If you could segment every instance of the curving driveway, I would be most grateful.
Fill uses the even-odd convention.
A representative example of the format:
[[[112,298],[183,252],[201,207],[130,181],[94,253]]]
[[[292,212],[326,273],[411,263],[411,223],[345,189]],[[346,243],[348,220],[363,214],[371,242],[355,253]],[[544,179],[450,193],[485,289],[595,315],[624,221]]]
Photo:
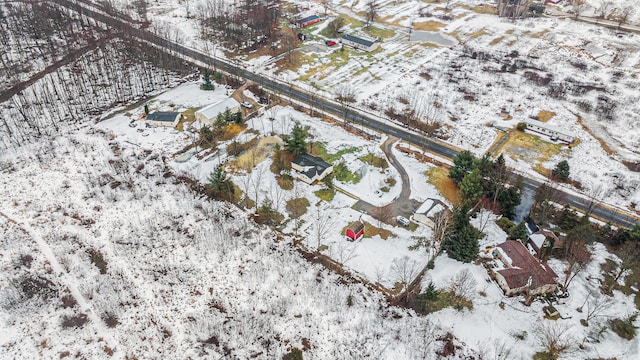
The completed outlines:
[[[385,223],[395,223],[395,218],[400,215],[407,218],[422,204],[414,199],[410,199],[411,192],[410,179],[405,169],[395,157],[392,151],[392,147],[399,139],[390,136],[383,144],[383,151],[387,157],[389,162],[399,173],[402,183],[402,189],[400,195],[393,200],[390,204],[382,207],[378,207],[363,200],[359,200],[354,204],[352,208],[369,215]],[[382,209],[388,206],[388,208]]]

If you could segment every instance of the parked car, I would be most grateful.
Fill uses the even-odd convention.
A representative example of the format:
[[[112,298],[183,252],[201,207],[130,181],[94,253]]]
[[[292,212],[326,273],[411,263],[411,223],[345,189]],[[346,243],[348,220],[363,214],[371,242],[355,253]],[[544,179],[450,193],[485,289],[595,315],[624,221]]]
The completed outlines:
[[[242,101],[244,102],[241,102],[241,106],[242,106],[249,109],[253,108],[253,106],[250,102],[246,101]]]
[[[333,46],[337,44],[337,42],[333,40],[326,40],[325,43],[327,46]]]
[[[406,227],[410,225],[410,220],[402,216],[397,216],[396,220],[397,220],[398,223]]]

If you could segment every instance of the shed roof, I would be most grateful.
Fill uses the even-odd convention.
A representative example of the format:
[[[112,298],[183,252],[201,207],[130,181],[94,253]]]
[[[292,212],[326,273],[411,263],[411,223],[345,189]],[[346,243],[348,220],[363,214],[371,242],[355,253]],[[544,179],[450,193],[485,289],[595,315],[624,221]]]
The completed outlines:
[[[225,112],[228,108],[230,110],[239,107],[240,105],[235,99],[231,98],[227,98],[223,100],[213,104],[207,106],[197,111],[196,113],[202,114],[206,119],[210,120],[216,117],[221,113]]]
[[[359,221],[355,221],[348,226],[347,230],[352,230],[354,234],[357,234],[364,229],[364,225],[363,223]]]
[[[313,15],[297,20],[296,21],[297,23],[302,24],[307,23],[307,22],[319,19],[319,16],[315,15]]]
[[[362,36],[360,36],[349,34],[345,34],[342,38],[349,41],[354,42],[363,46],[368,47],[372,46],[373,44],[377,42],[377,40],[376,39],[366,38]]]
[[[181,113],[179,112],[164,112],[156,111],[156,112],[148,114],[146,118],[147,120],[152,121],[165,122],[169,122],[173,123]]]

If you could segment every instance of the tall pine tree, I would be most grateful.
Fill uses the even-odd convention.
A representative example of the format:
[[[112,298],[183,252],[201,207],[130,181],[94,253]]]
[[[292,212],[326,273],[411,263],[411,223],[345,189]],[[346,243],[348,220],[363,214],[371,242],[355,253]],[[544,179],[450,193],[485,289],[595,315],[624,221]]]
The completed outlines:
[[[290,153],[298,155],[306,153],[307,144],[306,143],[307,132],[300,124],[297,120],[289,137],[286,141],[287,149]]]
[[[468,263],[476,259],[479,251],[479,246],[478,241],[484,234],[478,230],[469,223],[469,213],[470,208],[468,204],[456,209],[454,213],[454,220],[452,224],[445,235],[443,247],[447,252],[449,257],[463,262]]]

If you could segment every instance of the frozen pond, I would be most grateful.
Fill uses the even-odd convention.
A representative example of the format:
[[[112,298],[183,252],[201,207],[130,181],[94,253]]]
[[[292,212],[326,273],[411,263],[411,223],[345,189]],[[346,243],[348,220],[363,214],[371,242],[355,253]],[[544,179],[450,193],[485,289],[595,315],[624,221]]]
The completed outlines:
[[[454,38],[440,34],[439,32],[423,31],[415,31],[410,34],[409,41],[428,42],[433,43],[444,46],[451,46],[457,43],[457,42]]]

